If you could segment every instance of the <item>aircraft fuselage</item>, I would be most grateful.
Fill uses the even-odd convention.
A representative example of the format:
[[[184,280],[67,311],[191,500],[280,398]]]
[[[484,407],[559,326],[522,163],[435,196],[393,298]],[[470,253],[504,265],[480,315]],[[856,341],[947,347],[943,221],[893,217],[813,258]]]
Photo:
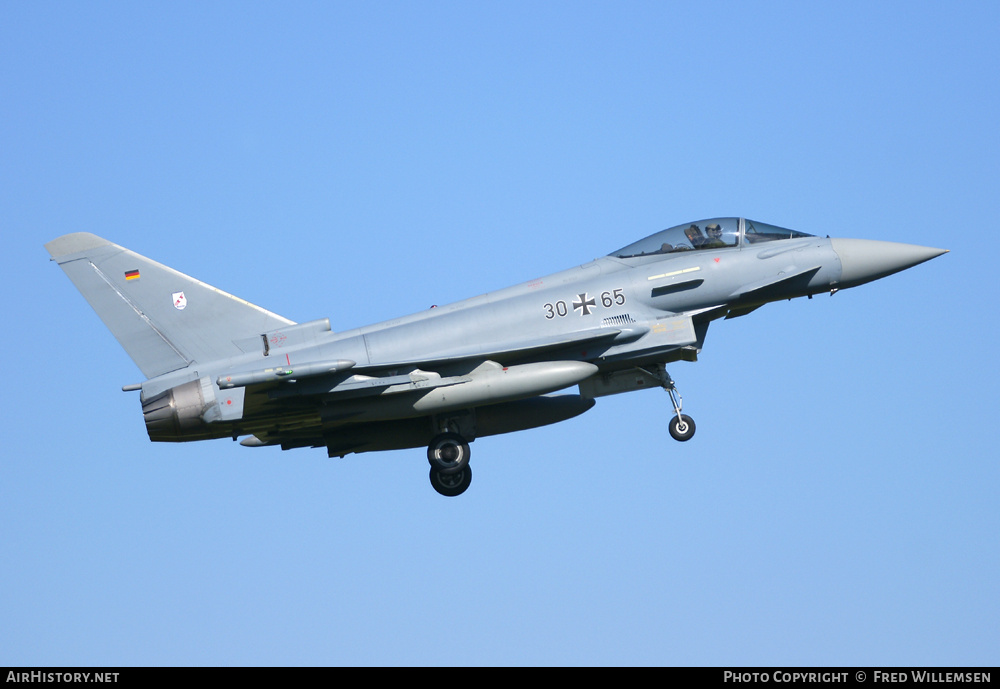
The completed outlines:
[[[920,246],[867,240],[822,238],[740,218],[720,218],[671,227],[586,264],[483,295],[373,325],[334,333],[328,319],[296,324],[93,235],[78,232],[52,241],[46,246],[147,376],[139,388],[150,440],[170,442],[244,436],[243,445],[324,446],[333,455],[427,445],[433,486],[447,496],[463,492],[471,479],[468,442],[479,437],[531,428],[568,419],[589,410],[600,396],[659,386],[669,391],[675,415],[668,430],[677,440],[689,440],[695,423],[681,412],[681,402],[664,364],[680,360],[696,361],[711,321],[745,315],[767,303],[860,285],[924,262],[945,252]],[[579,394],[550,394],[578,385]]]

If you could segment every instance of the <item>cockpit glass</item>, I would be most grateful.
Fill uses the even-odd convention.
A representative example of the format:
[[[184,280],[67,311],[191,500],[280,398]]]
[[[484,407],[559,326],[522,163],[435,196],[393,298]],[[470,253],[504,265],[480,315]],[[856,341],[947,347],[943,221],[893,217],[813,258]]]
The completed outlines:
[[[757,244],[770,241],[786,239],[812,237],[812,235],[767,224],[747,219],[745,222],[745,238],[748,244]]]
[[[739,218],[718,218],[679,225],[659,232],[614,252],[610,255],[620,258],[675,253],[680,252],[737,247],[739,234]]]

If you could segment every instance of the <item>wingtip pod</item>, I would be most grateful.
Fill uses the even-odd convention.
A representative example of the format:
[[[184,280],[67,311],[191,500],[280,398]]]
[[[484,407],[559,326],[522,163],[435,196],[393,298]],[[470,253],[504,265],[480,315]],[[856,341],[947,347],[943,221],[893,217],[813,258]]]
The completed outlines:
[[[836,238],[830,240],[832,248],[840,258],[842,271],[838,287],[843,288],[860,285],[907,269],[949,252],[949,250],[910,244],[862,239],[844,239]]]

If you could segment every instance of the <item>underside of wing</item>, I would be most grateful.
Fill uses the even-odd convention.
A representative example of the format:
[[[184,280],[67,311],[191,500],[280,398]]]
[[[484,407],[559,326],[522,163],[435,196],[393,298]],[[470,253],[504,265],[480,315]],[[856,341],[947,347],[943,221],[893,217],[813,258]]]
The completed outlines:
[[[577,395],[549,395],[593,376],[599,370],[592,364],[576,361],[552,361],[506,366],[486,360],[465,374],[444,376],[437,372],[416,369],[406,374],[375,376],[354,374],[340,380],[312,381],[306,389],[279,385],[252,390],[246,397],[246,410],[238,426],[253,437],[243,441],[244,445],[280,445],[284,449],[307,446],[326,446],[331,456],[354,452],[422,446],[439,431],[441,423],[458,424],[467,439],[554,423],[586,411],[593,404]]]
[[[326,446],[331,456],[378,449],[392,449],[425,445],[436,432],[434,419],[468,419],[464,434],[471,438],[554,423],[584,412],[594,403],[577,395],[550,395],[592,377],[599,369],[592,363],[554,358],[564,349],[641,336],[644,331],[600,328],[565,336],[541,338],[488,352],[453,352],[443,357],[360,366],[347,362],[329,362],[343,369],[323,372],[324,366],[304,367],[319,374],[245,385],[241,418],[233,421],[240,435],[251,434],[244,445],[280,445],[285,449],[306,446]]]

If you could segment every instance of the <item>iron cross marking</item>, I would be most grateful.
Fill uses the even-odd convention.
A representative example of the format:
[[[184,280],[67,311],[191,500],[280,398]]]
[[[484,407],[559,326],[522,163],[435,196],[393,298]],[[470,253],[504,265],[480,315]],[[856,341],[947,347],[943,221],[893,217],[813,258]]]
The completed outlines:
[[[590,311],[591,307],[595,307],[596,303],[594,298],[589,298],[587,293],[578,294],[578,300],[573,303],[574,310],[581,310],[581,315],[583,316],[590,315]]]

